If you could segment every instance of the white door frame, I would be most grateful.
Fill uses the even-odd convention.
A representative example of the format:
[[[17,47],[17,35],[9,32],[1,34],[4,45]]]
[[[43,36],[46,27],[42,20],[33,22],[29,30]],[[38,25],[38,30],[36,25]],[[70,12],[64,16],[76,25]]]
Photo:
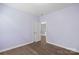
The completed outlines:
[[[41,34],[40,36],[41,26],[40,21],[34,21],[34,41],[36,42],[41,40],[41,36],[40,38]]]

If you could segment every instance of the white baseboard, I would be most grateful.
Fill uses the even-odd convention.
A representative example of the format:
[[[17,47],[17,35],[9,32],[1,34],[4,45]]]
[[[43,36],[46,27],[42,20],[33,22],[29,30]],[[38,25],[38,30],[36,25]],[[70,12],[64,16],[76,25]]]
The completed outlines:
[[[16,48],[21,47],[28,44],[33,43],[33,41],[31,42],[26,43],[22,44],[17,44],[19,45],[15,46],[8,48],[1,50],[0,49],[0,53],[3,52]]]
[[[48,43],[61,47],[66,49],[69,50],[79,53],[79,51],[74,48],[69,48],[59,44],[52,43],[47,41]]]
[[[29,44],[34,42],[33,41],[31,42],[22,44],[12,47],[1,50],[0,49],[0,53],[3,52],[16,48]],[[65,47],[61,45],[53,43],[47,41],[48,43],[61,47],[72,51],[77,52],[79,53],[79,51],[75,49],[71,48]]]

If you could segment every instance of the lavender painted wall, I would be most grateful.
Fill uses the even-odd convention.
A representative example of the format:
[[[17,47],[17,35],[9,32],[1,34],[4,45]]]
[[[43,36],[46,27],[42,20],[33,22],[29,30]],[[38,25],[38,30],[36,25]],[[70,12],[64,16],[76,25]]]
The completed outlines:
[[[75,4],[75,5],[68,7],[58,11],[54,12],[51,13],[40,18],[42,19],[40,20],[47,21],[47,28],[48,42],[58,44],[63,46],[66,47],[74,49],[77,51],[79,51],[79,4]]]
[[[0,8],[1,12],[0,10],[0,50],[2,50],[16,46],[22,44],[30,43],[30,42],[34,41],[33,36],[33,20],[37,20],[37,17],[29,14],[27,13],[22,12],[22,11],[17,10],[7,6],[1,5]]]

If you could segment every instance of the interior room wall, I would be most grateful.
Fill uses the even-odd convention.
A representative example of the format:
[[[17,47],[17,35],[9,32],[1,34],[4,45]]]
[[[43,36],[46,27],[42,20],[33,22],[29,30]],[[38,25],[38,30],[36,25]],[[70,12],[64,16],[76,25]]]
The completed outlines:
[[[42,16],[40,19],[43,20],[47,21],[47,33],[48,37],[47,35],[48,39],[47,38],[48,42],[57,44],[64,47],[71,48],[72,50],[79,51],[79,4],[74,4],[76,5],[73,5],[69,7],[67,7],[61,10],[55,12],[51,12],[50,14]]]
[[[13,47],[23,44],[27,44],[33,42],[34,41],[34,37],[33,34],[34,36],[33,29],[33,21],[38,19],[39,18],[35,16],[21,11],[19,10],[17,10],[13,8],[3,5],[0,5],[0,51]]]

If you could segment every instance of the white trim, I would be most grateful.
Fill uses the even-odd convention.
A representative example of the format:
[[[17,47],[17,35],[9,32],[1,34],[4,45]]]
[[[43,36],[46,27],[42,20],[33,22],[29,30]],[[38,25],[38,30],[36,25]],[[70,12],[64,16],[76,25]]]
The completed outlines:
[[[19,44],[19,45],[8,48],[1,50],[0,49],[0,53],[13,49],[20,47],[21,47],[28,44],[33,43],[33,40],[32,42],[21,44]]]
[[[59,44],[52,43],[47,41],[48,43],[61,47],[66,49],[69,50],[79,53],[79,51],[74,48],[69,48]]]

